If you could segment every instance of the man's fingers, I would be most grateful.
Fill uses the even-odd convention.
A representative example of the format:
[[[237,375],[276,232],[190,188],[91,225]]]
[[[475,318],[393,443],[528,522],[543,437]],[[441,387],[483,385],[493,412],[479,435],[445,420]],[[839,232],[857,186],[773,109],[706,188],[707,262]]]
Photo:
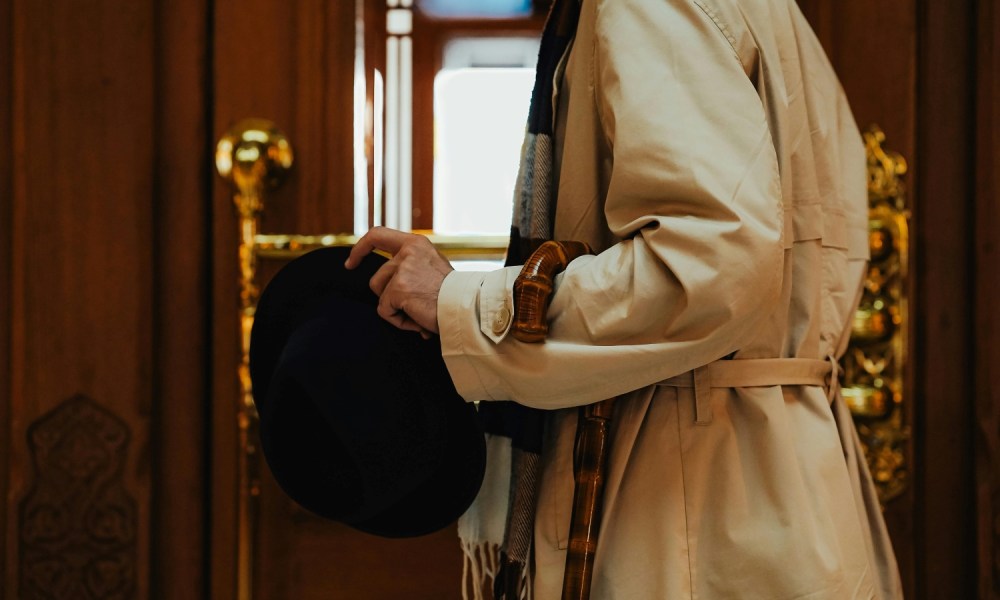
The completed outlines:
[[[377,249],[395,255],[408,239],[416,235],[383,227],[375,227],[365,234],[353,247],[345,264],[346,268],[351,269],[355,268],[366,255]]]
[[[369,252],[375,251],[392,253],[390,260],[380,267],[370,280],[369,286],[379,298],[378,313],[385,320],[400,329],[417,332],[427,339],[438,331],[437,312],[437,300],[443,280],[452,269],[451,265],[425,236],[380,227],[373,229],[363,236],[352,249],[345,263],[347,269],[355,268]]]
[[[425,339],[429,339],[427,331],[411,319],[405,312],[400,309],[394,308],[388,300],[386,296],[382,296],[377,307],[377,314],[394,326],[403,330],[417,332],[421,334]]]
[[[399,310],[391,306],[386,296],[380,296],[377,308],[377,314],[385,320],[398,327],[403,317],[401,315]]]
[[[378,269],[369,282],[370,289],[378,296],[382,295],[386,287],[395,275],[399,264],[395,260],[390,260]]]

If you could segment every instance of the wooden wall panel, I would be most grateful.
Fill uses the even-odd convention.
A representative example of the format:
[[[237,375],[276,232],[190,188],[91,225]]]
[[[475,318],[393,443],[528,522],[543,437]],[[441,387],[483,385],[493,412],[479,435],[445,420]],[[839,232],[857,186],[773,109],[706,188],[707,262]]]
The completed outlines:
[[[16,0],[4,4],[11,28],[10,66],[13,76],[10,92],[12,131],[8,237],[9,359],[2,377],[9,392],[8,419],[3,421],[9,446],[3,596],[11,598],[41,597],[44,589],[66,597],[92,597],[113,587],[136,597],[149,596],[150,498],[150,437],[152,350],[152,212],[153,58],[151,2]],[[94,577],[84,593],[83,569]],[[112,559],[88,564],[101,555]]]

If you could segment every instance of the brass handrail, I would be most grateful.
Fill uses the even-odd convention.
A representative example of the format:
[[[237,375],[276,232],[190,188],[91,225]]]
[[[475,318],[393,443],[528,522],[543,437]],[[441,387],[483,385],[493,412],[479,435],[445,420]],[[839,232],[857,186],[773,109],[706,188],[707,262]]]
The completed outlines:
[[[293,234],[257,234],[254,239],[255,252],[260,258],[271,258],[290,259],[317,248],[333,246],[350,246],[357,242],[359,236],[348,234],[297,235]],[[428,237],[441,252],[450,260],[503,260],[506,251],[508,240],[508,236],[484,235],[448,235],[436,234],[426,231],[415,231]]]

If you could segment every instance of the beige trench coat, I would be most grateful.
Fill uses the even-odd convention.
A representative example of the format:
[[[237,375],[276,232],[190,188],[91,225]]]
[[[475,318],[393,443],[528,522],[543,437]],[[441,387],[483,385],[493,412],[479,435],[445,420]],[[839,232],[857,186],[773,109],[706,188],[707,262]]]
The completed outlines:
[[[574,261],[560,278],[550,307],[551,331],[545,344],[527,345],[507,336],[515,267],[488,273],[452,272],[444,281],[438,310],[443,355],[458,390],[467,401],[511,400],[552,411],[543,454],[543,481],[536,517],[534,591],[538,600],[559,598],[572,497],[572,443],[578,405],[618,396],[603,520],[592,598],[629,600],[698,598],[821,599],[894,598],[900,595],[896,565],[853,433],[841,398],[835,387],[832,410],[826,386],[759,376],[768,364],[749,360],[779,358],[826,359],[843,351],[867,258],[865,162],[859,132],[832,68],[793,0],[584,0],[576,37],[556,79],[557,205],[555,239],[587,241],[601,253]],[[727,378],[693,389],[683,374],[733,355]]]

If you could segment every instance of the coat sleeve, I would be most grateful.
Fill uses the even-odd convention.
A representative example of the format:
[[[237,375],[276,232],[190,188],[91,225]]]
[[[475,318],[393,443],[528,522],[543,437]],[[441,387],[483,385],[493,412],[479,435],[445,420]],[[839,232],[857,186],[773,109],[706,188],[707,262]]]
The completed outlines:
[[[549,312],[550,334],[543,344],[524,344],[507,335],[504,316],[511,305],[511,285],[519,270],[512,267],[488,273],[454,272],[447,277],[441,291],[438,312],[444,359],[460,394],[469,401],[512,400],[528,406],[551,409],[590,403],[632,391],[723,357],[749,342],[780,295],[783,255],[781,190],[775,150],[758,93],[723,29],[694,2],[613,0],[596,5],[592,48],[574,47],[573,52],[592,52],[589,85],[602,128],[611,162],[604,211],[609,230],[621,241],[597,255],[576,259],[558,279]]]

